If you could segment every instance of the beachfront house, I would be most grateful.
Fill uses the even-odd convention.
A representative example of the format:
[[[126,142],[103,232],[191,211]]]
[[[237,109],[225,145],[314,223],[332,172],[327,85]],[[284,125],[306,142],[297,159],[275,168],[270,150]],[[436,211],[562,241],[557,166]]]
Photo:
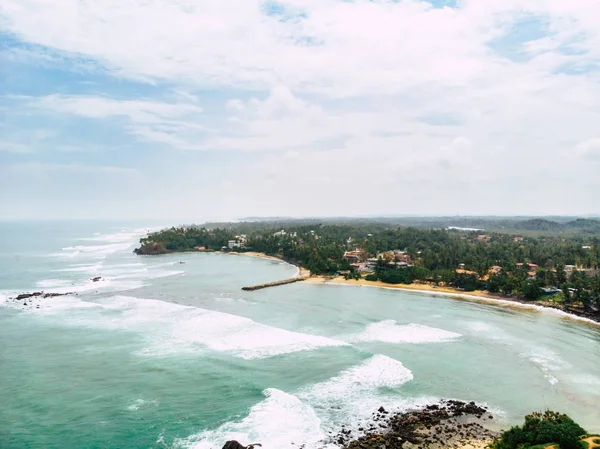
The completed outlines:
[[[362,250],[355,250],[353,251],[346,251],[343,256],[345,260],[349,262],[351,264],[359,263],[363,261],[365,257],[365,252]]]

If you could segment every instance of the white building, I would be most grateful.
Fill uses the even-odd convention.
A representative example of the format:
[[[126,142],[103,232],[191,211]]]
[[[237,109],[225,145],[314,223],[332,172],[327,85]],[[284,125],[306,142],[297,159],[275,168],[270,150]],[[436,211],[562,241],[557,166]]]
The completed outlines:
[[[241,242],[237,240],[229,240],[228,243],[228,247],[229,249],[236,248],[240,248],[244,247],[244,244]]]

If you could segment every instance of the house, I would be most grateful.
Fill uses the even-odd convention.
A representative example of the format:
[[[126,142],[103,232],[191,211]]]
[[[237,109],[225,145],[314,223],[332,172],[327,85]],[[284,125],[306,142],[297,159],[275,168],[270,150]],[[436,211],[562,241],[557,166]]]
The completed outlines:
[[[246,241],[247,243],[246,235],[236,235],[233,240],[228,240],[228,245],[226,246],[230,249],[237,248],[246,248]]]
[[[283,237],[288,233],[284,230],[280,230],[282,231],[278,231],[273,234],[274,237]]]
[[[490,274],[496,275],[500,275],[502,271],[502,267],[497,265],[490,267]]]
[[[583,244],[582,249],[587,250],[591,250],[592,248],[593,247],[588,245],[584,245]]]
[[[398,261],[400,262],[395,262],[395,266],[398,268],[406,268],[411,267],[414,265],[407,263],[409,262],[402,261]]]
[[[572,276],[574,271],[577,271],[583,274],[588,277],[592,277],[592,278],[600,274],[600,270],[599,269],[589,268],[585,268],[581,266],[571,265],[565,265],[565,272],[568,279]]]
[[[379,258],[368,258],[366,261],[366,268],[370,270],[375,270],[376,267],[378,262]]]
[[[404,252],[400,252],[402,253],[396,253],[395,255],[395,259],[397,263],[402,263],[407,265],[408,266],[412,266],[413,262],[410,256]]]
[[[242,248],[244,245],[240,241],[236,240],[229,240],[228,243],[228,247],[229,249],[236,248]]]
[[[523,242],[524,240],[524,238],[520,236],[515,236],[513,239],[514,242]]]
[[[458,267],[459,269],[464,270],[465,270],[466,265],[464,263],[460,263]]]
[[[539,267],[537,264],[529,263],[523,264],[525,263],[517,263],[516,266],[517,269],[520,269],[524,267],[528,268],[529,271],[536,271],[540,268]]]
[[[491,239],[492,238],[488,235],[478,235],[477,238],[478,241],[489,242]]]
[[[457,269],[454,271],[458,274],[474,275],[478,276],[478,273],[476,272],[464,269],[459,269],[461,268]]]
[[[346,251],[343,256],[345,260],[352,264],[354,263],[358,263],[364,260],[365,256],[365,252],[362,250],[355,250],[353,251]]]

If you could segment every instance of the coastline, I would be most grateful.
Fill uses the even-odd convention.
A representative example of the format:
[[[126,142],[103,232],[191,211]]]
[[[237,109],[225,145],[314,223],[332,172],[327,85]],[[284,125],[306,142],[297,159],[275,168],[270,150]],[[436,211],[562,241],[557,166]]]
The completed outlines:
[[[474,402],[467,402],[452,400],[442,400],[420,408],[399,412],[389,412],[383,406],[372,415],[370,422],[364,423],[357,434],[353,434],[352,430],[342,428],[338,434],[334,435],[331,442],[345,449],[417,449],[427,448],[432,449],[482,449],[487,447],[501,434],[496,430],[492,430],[491,426],[496,421],[490,411],[486,407],[478,405]]]
[[[593,319],[571,313],[554,307],[550,307],[546,305],[530,303],[514,298],[511,299],[496,295],[492,295],[487,292],[481,291],[475,291],[466,293],[447,287],[437,287],[427,284],[387,284],[380,281],[368,281],[364,279],[356,280],[347,280],[342,277],[331,278],[326,276],[312,276],[304,281],[313,284],[380,288],[394,290],[398,290],[420,294],[449,297],[456,299],[489,304],[507,308],[536,310],[537,311],[550,311],[566,318],[600,327],[600,322]]]
[[[231,255],[244,256],[257,258],[272,261],[283,262],[296,267],[297,268],[297,272],[294,277],[295,278],[299,277],[303,278],[307,281],[311,276],[311,272],[305,268],[299,265],[289,261],[281,257],[268,255],[264,253],[256,252],[252,251],[244,252],[237,252],[215,251],[217,253]]]
[[[287,263],[296,267],[297,271],[293,278],[301,278],[303,282],[313,284],[364,287],[398,290],[424,295],[441,296],[455,299],[488,304],[506,308],[535,310],[539,312],[544,311],[549,311],[565,318],[597,327],[600,326],[600,315],[597,319],[580,315],[570,311],[566,311],[558,307],[542,303],[533,303],[516,298],[511,298],[498,295],[494,295],[484,291],[478,290],[466,293],[449,287],[442,287],[419,283],[407,284],[389,284],[378,281],[368,281],[364,279],[346,279],[340,276],[334,277],[319,275],[313,275],[310,271],[296,263],[279,256],[274,256],[259,252],[252,251],[242,252],[216,251],[191,251],[251,257],[267,260]]]

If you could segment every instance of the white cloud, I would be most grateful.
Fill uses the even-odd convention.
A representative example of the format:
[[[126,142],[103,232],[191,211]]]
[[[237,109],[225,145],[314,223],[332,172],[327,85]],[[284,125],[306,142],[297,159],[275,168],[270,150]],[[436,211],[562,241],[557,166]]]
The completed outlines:
[[[590,160],[600,162],[600,139],[596,138],[595,139],[591,139],[581,143],[575,147],[575,154],[580,157]]]
[[[0,142],[0,151],[3,151],[11,153],[20,154],[31,153],[32,151],[31,147],[27,145],[21,143],[9,142]]]
[[[190,142],[198,138],[198,134],[207,129],[200,123],[202,117],[203,109],[196,104],[184,103],[170,103],[157,101],[137,100],[119,100],[107,97],[63,95],[50,95],[45,97],[24,99],[29,108],[76,115],[96,119],[105,119],[113,117],[125,118],[124,126],[130,134],[137,136],[143,140],[164,143],[176,148],[183,149],[196,148]]]
[[[303,17],[284,21],[264,13],[263,2],[258,0],[204,0],[200,2],[185,0],[160,0],[152,2],[123,2],[118,0],[84,3],[73,0],[5,0],[1,8],[6,28],[25,39],[57,50],[91,58],[103,64],[117,76],[178,80],[206,86],[236,86],[244,88],[264,88],[279,82],[295,90],[317,91],[329,95],[353,95],[401,92],[409,88],[433,83],[447,87],[466,86],[476,82],[492,81],[504,71],[511,71],[511,64],[494,56],[486,45],[488,41],[508,31],[513,23],[525,14],[538,16],[548,21],[556,47],[578,38],[577,47],[584,55],[571,55],[572,60],[597,56],[600,25],[598,3],[593,0],[570,2],[555,0],[466,0],[457,8],[432,8],[427,2],[412,0],[399,2],[371,1],[343,2],[333,0],[311,1],[287,0],[285,4],[305,13]]]
[[[196,105],[181,103],[167,103],[154,101],[132,100],[118,100],[106,97],[51,95],[30,102],[30,106],[61,112],[70,113],[92,118],[105,118],[113,116],[124,116],[138,123],[160,123],[166,120],[173,120],[203,113],[203,109]]]
[[[47,62],[101,67],[113,76],[165,85],[176,94],[175,102],[153,98],[117,100],[113,97],[57,95],[27,100],[29,108],[116,122],[136,138],[184,150],[267,152],[244,159],[240,171],[235,171],[236,157],[230,157],[220,185],[239,188],[247,203],[271,216],[282,198],[293,197],[299,213],[351,213],[358,202],[372,213],[381,212],[397,198],[407,207],[392,212],[434,213],[427,205],[447,203],[446,213],[463,212],[455,198],[468,194],[475,213],[490,205],[490,212],[526,212],[535,206],[553,212],[561,187],[549,186],[549,179],[581,194],[567,206],[591,208],[594,163],[599,153],[596,136],[600,115],[600,5],[597,0],[461,0],[456,8],[434,8],[423,0],[384,1],[286,0],[286,18],[265,14],[262,0],[160,0],[146,2],[54,0],[5,0],[0,7],[1,25],[24,41],[47,46],[38,56]],[[525,19],[540,20],[542,30],[515,44],[522,61],[488,44],[514,38],[515,27]],[[318,195],[320,190],[352,192],[355,201],[338,200],[334,205],[318,205],[302,192]],[[537,199],[535,204],[520,196],[524,184]],[[200,92],[217,91],[218,100],[205,102]]]

